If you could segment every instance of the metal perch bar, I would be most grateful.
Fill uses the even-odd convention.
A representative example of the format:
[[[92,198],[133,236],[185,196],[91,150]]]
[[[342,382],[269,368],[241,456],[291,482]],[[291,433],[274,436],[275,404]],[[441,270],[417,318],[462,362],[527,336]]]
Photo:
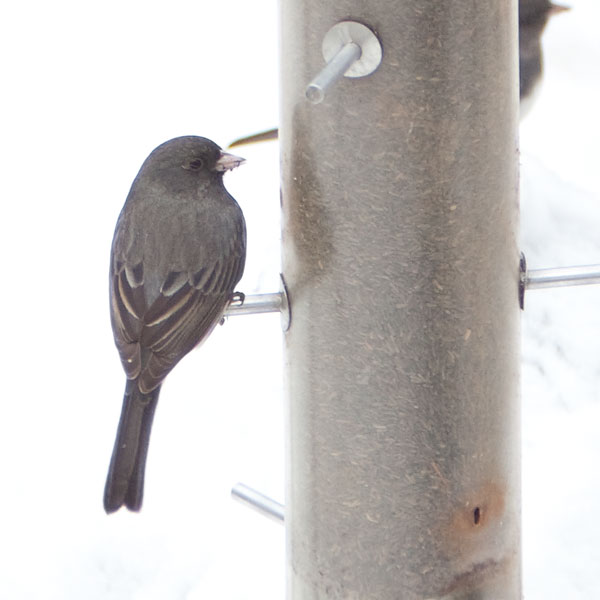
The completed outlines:
[[[225,316],[232,316],[267,313],[277,312],[281,312],[283,304],[283,292],[261,294],[245,296],[243,303],[235,301],[226,308]]]
[[[309,100],[315,104],[323,101],[327,89],[345,73],[348,69],[361,55],[361,49],[357,44],[350,42],[344,46],[308,86],[306,90],[306,95]]]
[[[232,488],[231,493],[233,498],[252,508],[261,514],[281,523],[284,521],[284,505],[257,491],[242,483],[238,483]]]
[[[528,270],[525,276],[525,286],[527,290],[542,289],[548,288],[596,284],[600,284],[600,264],[592,265],[544,269]]]
[[[569,267],[528,270],[525,276],[524,282],[526,290],[544,289],[548,288],[600,284],[600,264]],[[243,304],[235,301],[226,308],[225,316],[233,316],[279,312],[283,311],[286,305],[284,292],[277,292],[273,293],[260,294],[245,296]]]

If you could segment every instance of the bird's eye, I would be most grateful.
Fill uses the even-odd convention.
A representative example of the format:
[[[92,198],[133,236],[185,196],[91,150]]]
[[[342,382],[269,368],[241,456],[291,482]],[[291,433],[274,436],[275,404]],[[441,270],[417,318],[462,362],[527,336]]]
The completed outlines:
[[[187,170],[198,170],[202,168],[204,164],[203,160],[199,158],[196,158],[185,163],[182,167]]]

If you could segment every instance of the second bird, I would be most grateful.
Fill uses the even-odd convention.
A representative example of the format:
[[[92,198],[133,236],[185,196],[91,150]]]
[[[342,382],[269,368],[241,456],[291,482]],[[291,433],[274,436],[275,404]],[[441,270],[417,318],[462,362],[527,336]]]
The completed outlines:
[[[110,264],[110,310],[113,333],[127,379],[120,421],[105,488],[104,507],[109,514],[124,505],[131,510],[140,510],[142,502],[145,466],[152,423],[161,385],[167,375],[183,356],[206,338],[220,321],[244,270],[246,250],[246,233],[244,217],[239,206],[223,185],[223,174],[244,162],[241,158],[225,153],[212,141],[202,137],[188,136],[173,139],[157,147],[144,162],[134,182],[118,220],[113,240]]]

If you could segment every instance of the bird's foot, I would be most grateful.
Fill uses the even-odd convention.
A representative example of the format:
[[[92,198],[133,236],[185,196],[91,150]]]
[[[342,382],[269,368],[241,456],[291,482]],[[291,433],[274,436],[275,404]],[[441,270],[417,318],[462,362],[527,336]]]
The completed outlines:
[[[241,306],[244,304],[245,298],[245,294],[241,292],[237,292],[233,293],[230,299],[230,304],[235,304]]]
[[[245,294],[241,292],[236,292],[231,295],[229,302],[231,304],[235,304],[241,306],[243,305],[245,298]],[[223,325],[225,322],[226,318],[227,317],[223,316],[220,321],[220,325]]]

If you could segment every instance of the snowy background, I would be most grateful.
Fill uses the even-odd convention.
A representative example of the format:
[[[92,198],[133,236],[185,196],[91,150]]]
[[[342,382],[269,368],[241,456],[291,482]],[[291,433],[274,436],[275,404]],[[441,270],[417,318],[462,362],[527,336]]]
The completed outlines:
[[[157,144],[176,135],[199,133],[225,145],[239,136],[277,124],[277,10],[276,1],[218,3],[113,1],[97,5],[65,0],[48,3],[35,1],[4,6],[0,27],[2,93],[1,142],[3,213],[0,241],[4,279],[2,339],[3,393],[0,427],[0,599],[278,599],[284,598],[284,528],[231,501],[229,491],[237,480],[283,500],[283,453],[280,326],[276,315],[233,318],[178,366],[164,385],[153,431],[143,513],[104,515],[101,500],[125,383],[108,322],[107,283],[108,254],[116,218],[140,163]],[[600,503],[600,286],[529,292],[523,320],[524,548],[526,599],[600,598],[600,526],[596,508]],[[571,0],[572,10],[553,19],[545,35],[546,77],[538,102],[522,124],[522,244],[531,268],[600,263],[600,118],[599,0]],[[242,149],[249,163],[227,175],[226,184],[245,212],[249,233],[248,268],[239,288],[247,293],[278,290],[279,191],[277,145],[272,143]]]

